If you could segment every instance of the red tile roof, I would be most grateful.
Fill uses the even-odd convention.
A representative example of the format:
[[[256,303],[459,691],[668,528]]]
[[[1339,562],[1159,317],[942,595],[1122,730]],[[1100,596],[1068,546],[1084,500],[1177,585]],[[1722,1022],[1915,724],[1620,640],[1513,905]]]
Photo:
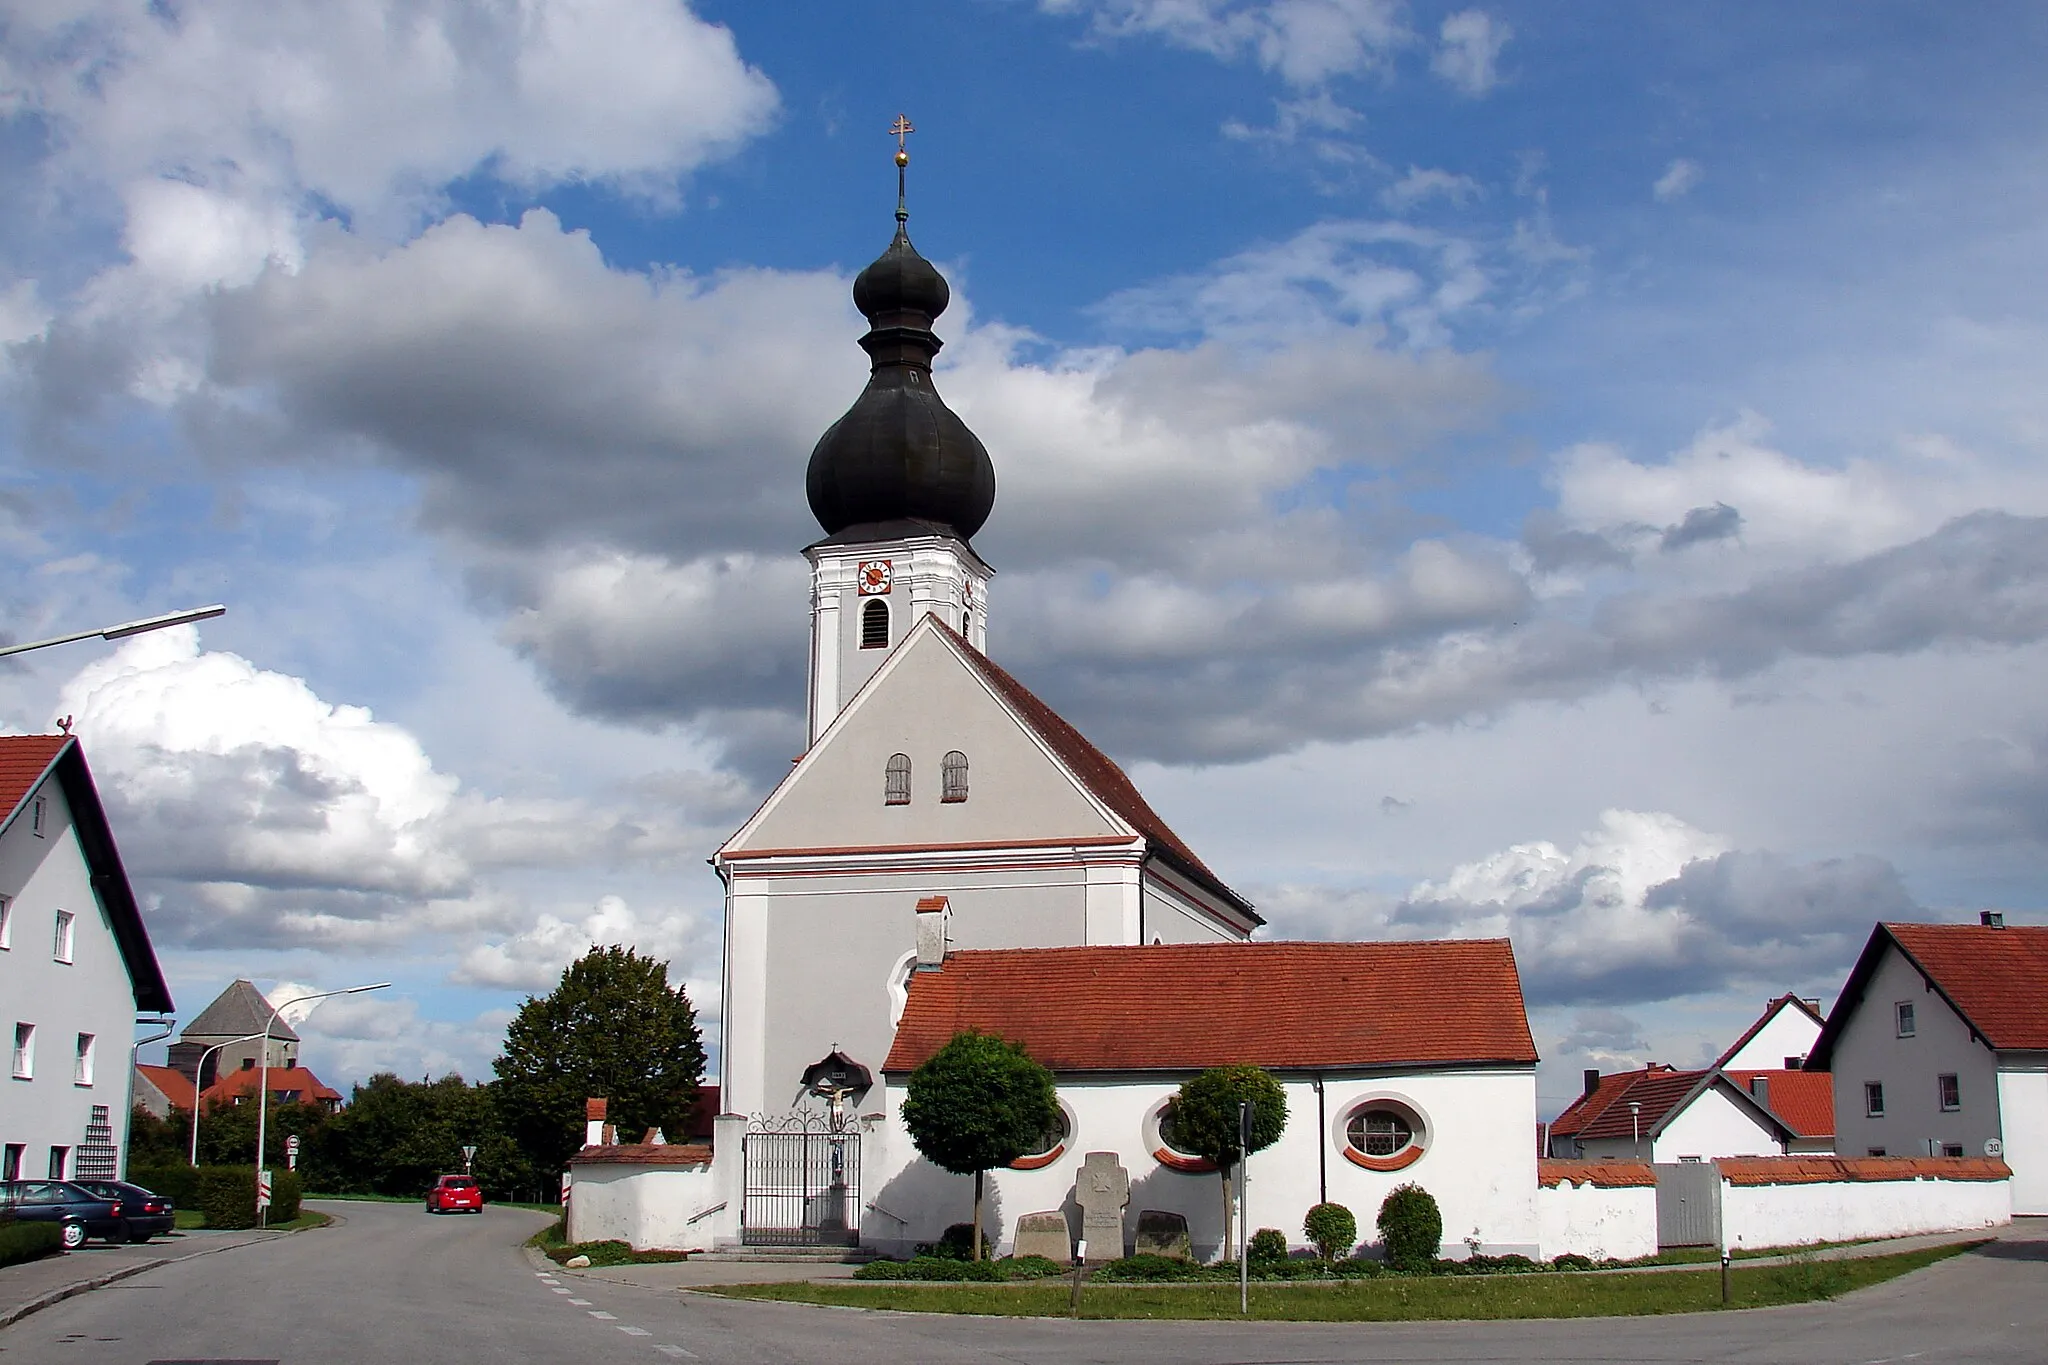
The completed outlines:
[[[1259,923],[1263,923],[1246,900],[1220,880],[1152,808],[1122,769],[1042,700],[935,616],[933,622],[959,649],[984,680],[999,693],[1096,798],[1140,832],[1164,859]]]
[[[2048,1050],[2048,927],[2015,926],[1998,928],[1969,924],[1887,924],[1881,926],[1945,995],[1975,1031],[1994,1048],[2002,1050]]]
[[[194,1089],[192,1081],[174,1067],[137,1064],[136,1071],[150,1081],[172,1105],[190,1112],[194,1104]]]
[[[64,735],[0,736],[0,820],[9,819],[40,782],[70,738]]]
[[[1539,1164],[1539,1185],[1554,1187],[1566,1181],[1582,1186],[1589,1185],[1602,1188],[1653,1187],[1657,1184],[1654,1169],[1650,1163],[1621,1161],[1593,1162],[1550,1159],[1540,1159]]]
[[[1817,1026],[1825,1021],[1805,1000],[1793,993],[1788,993],[1770,1001],[1758,1019],[1715,1060],[1714,1067],[1723,1067],[1785,1008],[1795,1008],[1806,1014]]]
[[[1761,1076],[1767,1080],[1767,1107],[1803,1138],[1832,1138],[1835,1130],[1831,1073],[1781,1069],[1737,1070],[1723,1073],[1754,1098],[1753,1080]]]
[[[1016,1041],[1053,1071],[1192,1070],[1237,1062],[1275,1069],[1467,1063],[1533,1064],[1537,1059],[1511,948],[1506,940],[1350,943],[1268,942],[961,951],[948,955],[941,971],[917,973],[884,1071],[913,1070],[959,1032],[977,1028]]]
[[[323,1083],[308,1069],[301,1066],[287,1067],[272,1066],[268,1071],[268,1087],[274,1104],[280,1091],[300,1091],[302,1102],[343,1100],[342,1094]],[[263,1072],[254,1067],[233,1070],[220,1077],[202,1093],[202,1098],[208,1103],[235,1102],[238,1098],[254,1095]]]
[[[712,1148],[705,1144],[663,1144],[633,1143],[584,1147],[569,1157],[569,1165],[598,1164],[625,1164],[655,1166],[701,1166],[710,1164],[713,1158]]]
[[[1729,1185],[1746,1186],[1839,1182],[1873,1182],[1927,1179],[1990,1181],[2010,1179],[2012,1170],[1999,1158],[1845,1157],[1816,1155],[1756,1158],[1721,1158],[1715,1163]]]
[[[1689,1095],[1705,1074],[1698,1071],[1677,1071],[1669,1067],[1652,1064],[1643,1070],[1603,1076],[1594,1092],[1576,1099],[1551,1125],[1552,1136],[1597,1139],[1653,1135],[1657,1125]],[[1639,1112],[1628,1108],[1631,1100],[1639,1105]]]

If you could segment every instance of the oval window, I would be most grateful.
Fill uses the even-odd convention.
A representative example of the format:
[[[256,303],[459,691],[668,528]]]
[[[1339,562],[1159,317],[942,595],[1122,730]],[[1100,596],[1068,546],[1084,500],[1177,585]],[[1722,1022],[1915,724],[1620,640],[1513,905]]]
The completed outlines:
[[[1406,1116],[1390,1108],[1376,1107],[1359,1110],[1347,1127],[1347,1137],[1352,1147],[1368,1157],[1393,1157],[1414,1144],[1414,1130]]]
[[[1179,1133],[1172,1102],[1169,1100],[1155,1111],[1149,1122],[1153,1137],[1154,1159],[1171,1169],[1187,1173],[1209,1172],[1215,1169],[1212,1163],[1193,1152]]]
[[[1072,1138],[1073,1120],[1063,1102],[1056,1105],[1054,1122],[1041,1137],[1031,1153],[1021,1156],[1011,1163],[1012,1168],[1024,1170],[1036,1169],[1050,1164],[1063,1155]]]

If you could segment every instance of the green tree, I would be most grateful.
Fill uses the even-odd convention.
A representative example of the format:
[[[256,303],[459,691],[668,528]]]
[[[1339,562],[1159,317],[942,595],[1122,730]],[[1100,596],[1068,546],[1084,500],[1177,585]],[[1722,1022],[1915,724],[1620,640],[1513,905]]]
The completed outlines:
[[[610,1118],[625,1135],[658,1126],[673,1137],[685,1133],[706,1061],[694,1011],[684,992],[667,985],[667,963],[616,945],[594,949],[565,969],[556,990],[544,997],[528,997],[508,1027],[502,1055],[495,1060],[494,1102],[510,1134],[537,1171],[558,1172],[581,1144],[585,1100],[594,1097],[608,1098]]]
[[[959,1034],[910,1074],[901,1113],[905,1126],[922,1155],[950,1172],[974,1175],[974,1261],[982,1260],[982,1214],[985,1172],[1034,1151],[1059,1119],[1053,1074],[1029,1055],[1022,1046],[989,1034],[970,1031]]]
[[[1253,1106],[1249,1151],[1259,1151],[1275,1143],[1286,1128],[1287,1110],[1284,1090],[1270,1074],[1252,1065],[1235,1065],[1206,1070],[1182,1084],[1167,1113],[1174,1149],[1206,1158],[1216,1166],[1221,1177],[1224,1218],[1223,1258],[1232,1259],[1232,1176],[1246,1152],[1240,1148],[1240,1104],[1248,1102]]]
[[[1402,1270],[1425,1270],[1437,1256],[1441,1247],[1442,1221],[1439,1207],[1433,1196],[1417,1184],[1410,1182],[1396,1187],[1385,1198],[1377,1215],[1377,1225],[1382,1237],[1383,1255],[1389,1265]]]
[[[496,1114],[485,1089],[452,1072],[435,1081],[407,1082],[389,1073],[381,1073],[354,1087],[348,1107],[331,1119],[315,1150],[318,1188],[353,1193],[422,1195],[438,1175],[463,1170],[463,1146],[484,1148],[496,1132]]]

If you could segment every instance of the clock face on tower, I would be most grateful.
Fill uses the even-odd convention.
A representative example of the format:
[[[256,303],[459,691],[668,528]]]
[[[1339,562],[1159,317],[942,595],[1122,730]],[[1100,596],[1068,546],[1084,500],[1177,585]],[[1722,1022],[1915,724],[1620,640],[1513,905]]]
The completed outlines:
[[[891,559],[860,561],[857,574],[859,596],[885,595],[890,592],[893,579],[893,565]]]

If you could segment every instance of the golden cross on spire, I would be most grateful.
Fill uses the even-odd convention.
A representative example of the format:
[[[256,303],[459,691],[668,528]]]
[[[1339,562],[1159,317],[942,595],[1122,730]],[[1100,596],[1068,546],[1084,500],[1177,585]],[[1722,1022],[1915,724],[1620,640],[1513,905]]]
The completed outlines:
[[[898,138],[898,149],[897,158],[900,164],[907,162],[907,149],[905,141],[907,135],[915,131],[914,125],[900,112],[888,131]]]

